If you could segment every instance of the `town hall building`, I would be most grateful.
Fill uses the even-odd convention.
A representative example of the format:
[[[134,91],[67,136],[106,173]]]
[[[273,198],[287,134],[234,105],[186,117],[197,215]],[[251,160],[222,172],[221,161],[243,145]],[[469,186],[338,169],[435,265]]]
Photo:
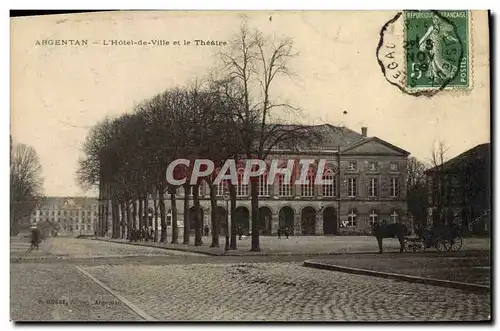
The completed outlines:
[[[390,143],[376,137],[369,137],[367,127],[361,127],[361,134],[347,128],[324,124],[313,127],[324,137],[321,146],[304,148],[297,151],[276,150],[268,159],[292,160],[309,159],[326,159],[326,165],[322,179],[330,179],[329,184],[314,185],[315,171],[309,173],[309,184],[295,184],[283,181],[283,176],[276,179],[272,185],[267,184],[266,173],[259,178],[259,231],[261,235],[275,235],[279,228],[287,228],[295,235],[318,235],[369,234],[372,221],[382,220],[407,223],[408,217],[406,198],[406,172],[408,152]],[[239,226],[244,229],[244,233],[249,233],[251,228],[250,211],[250,185],[236,185],[237,197],[237,205],[235,218]],[[209,188],[204,182],[199,189],[203,223],[211,229],[210,219],[211,209]],[[223,223],[228,218],[226,213],[228,202],[226,184],[223,180],[217,187],[217,214]],[[183,229],[183,206],[184,194],[182,187],[177,189],[177,221],[180,237]],[[167,233],[171,233],[170,197],[166,193],[165,202],[167,213]],[[149,212],[150,224],[154,224],[153,202],[149,201]],[[111,235],[111,212],[107,212],[108,235]],[[103,211],[111,209],[109,201],[101,201]],[[191,198],[190,203],[193,210],[193,202]]]

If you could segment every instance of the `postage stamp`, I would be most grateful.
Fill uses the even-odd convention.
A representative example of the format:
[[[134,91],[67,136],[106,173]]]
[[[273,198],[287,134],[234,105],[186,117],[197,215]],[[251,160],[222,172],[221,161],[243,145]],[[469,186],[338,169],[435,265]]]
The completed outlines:
[[[423,95],[430,96],[442,90],[468,89],[471,85],[470,56],[470,16],[468,11],[464,10],[433,11],[427,10],[425,11],[404,11],[399,13],[382,27],[377,53],[377,58],[386,79],[405,93],[417,96]]]
[[[404,13],[405,17],[405,27],[406,71],[407,77],[406,86],[412,88],[426,88],[439,87],[446,83],[446,87],[468,87],[469,81],[468,60],[468,11],[442,11],[436,12],[432,11],[418,12],[409,11]]]

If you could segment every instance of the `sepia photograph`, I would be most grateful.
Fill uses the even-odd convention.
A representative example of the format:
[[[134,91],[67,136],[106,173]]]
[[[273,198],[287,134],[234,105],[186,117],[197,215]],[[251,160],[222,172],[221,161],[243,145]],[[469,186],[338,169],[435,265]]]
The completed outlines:
[[[490,43],[490,11],[465,10],[271,10],[247,11],[141,10],[55,13],[10,14],[10,321],[17,322],[492,322],[492,197]]]

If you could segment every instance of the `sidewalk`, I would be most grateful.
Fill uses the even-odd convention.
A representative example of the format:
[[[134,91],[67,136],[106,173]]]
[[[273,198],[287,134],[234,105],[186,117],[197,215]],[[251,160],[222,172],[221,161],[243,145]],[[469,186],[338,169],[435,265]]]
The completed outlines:
[[[465,251],[463,252],[450,252],[421,254],[417,253],[398,254],[394,253],[379,255],[365,255],[333,256],[311,259],[304,262],[304,266],[340,272],[366,275],[399,280],[415,283],[419,283],[456,288],[477,292],[490,292],[490,278],[491,266],[490,253],[486,251]]]
[[[225,255],[236,256],[250,256],[301,255],[330,255],[364,253],[378,253],[378,246],[375,238],[368,236],[293,236],[288,239],[278,239],[277,237],[261,236],[260,241],[261,252],[250,252],[251,242],[251,237],[243,237],[242,240],[237,240],[237,250],[224,251],[225,243],[225,237],[219,237],[219,248],[213,248],[209,247],[211,243],[211,237],[202,237],[203,246],[194,246],[194,238],[190,237],[190,245],[176,244],[170,244],[171,238],[167,238],[167,244],[148,242],[139,242],[129,243],[129,240],[121,239],[99,238],[97,239],[119,243],[162,248],[203,254],[215,256]],[[490,246],[489,239],[477,238],[464,238],[463,251],[479,250],[490,251]],[[384,239],[384,253],[399,252],[399,242],[395,239]],[[428,249],[430,253],[436,249]],[[180,243],[183,238],[179,238]]]

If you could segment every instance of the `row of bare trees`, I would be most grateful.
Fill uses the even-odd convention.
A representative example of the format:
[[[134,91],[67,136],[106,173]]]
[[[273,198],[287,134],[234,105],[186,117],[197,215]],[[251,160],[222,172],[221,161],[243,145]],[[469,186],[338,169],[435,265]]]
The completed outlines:
[[[19,228],[21,222],[28,219],[35,208],[43,199],[43,185],[42,170],[38,155],[33,147],[19,143],[14,143],[10,136],[10,235],[17,235]]]
[[[99,185],[100,197],[111,199],[112,237],[129,236],[136,225],[134,221],[138,217],[141,227],[147,219],[148,200],[154,202],[154,216],[161,219],[160,242],[167,243],[167,232],[165,206],[165,195],[169,192],[171,200],[172,229],[171,242],[178,243],[176,199],[179,188],[166,182],[166,170],[171,161],[181,158],[192,160],[201,158],[213,160],[217,169],[228,159],[238,160],[248,158],[265,160],[276,147],[295,149],[299,145],[318,143],[321,138],[307,126],[286,124],[283,114],[298,110],[287,103],[279,102],[273,96],[275,82],[278,78],[292,76],[287,62],[296,55],[293,51],[293,41],[289,38],[273,39],[264,37],[260,31],[250,29],[244,24],[227,49],[219,54],[219,68],[208,78],[190,85],[171,88],[136,106],[132,114],[127,114],[114,119],[107,118],[92,128],[83,147],[85,157],[81,159],[77,175],[80,183],[85,186]],[[202,224],[200,203],[198,193],[199,182],[192,186],[187,180],[184,186],[184,244],[189,244],[189,200],[191,191],[195,213],[195,245],[202,245]],[[258,181],[251,181],[251,195],[252,251],[260,251],[258,228]],[[212,175],[204,178],[210,190],[212,234],[211,246],[218,247],[220,225],[215,214],[217,205],[215,179]],[[233,185],[229,185],[232,215],[231,225],[231,248],[236,250],[236,231],[235,226],[236,190]],[[174,176],[190,178],[193,162],[190,167],[177,167]],[[159,236],[155,228],[155,239]]]

